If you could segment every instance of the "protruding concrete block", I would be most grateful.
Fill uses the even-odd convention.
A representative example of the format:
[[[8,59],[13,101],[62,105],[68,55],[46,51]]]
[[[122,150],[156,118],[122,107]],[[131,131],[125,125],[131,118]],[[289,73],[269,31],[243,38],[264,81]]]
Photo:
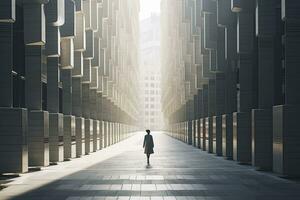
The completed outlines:
[[[75,116],[69,115],[65,115],[64,118],[64,159],[76,158],[76,146],[75,127]]]
[[[28,145],[27,140],[28,134],[27,111],[26,109],[14,108],[0,108],[0,157],[3,159],[0,159],[0,173],[23,173],[28,171]]]
[[[85,18],[85,28],[86,30],[90,30],[92,28],[91,25],[91,18],[92,20],[91,9],[92,9],[91,0],[84,0],[83,3],[83,10]]]
[[[92,60],[92,66],[95,67],[100,67],[101,65],[101,52],[100,45],[101,47],[100,42],[101,40],[98,38],[94,38],[94,56]]]
[[[45,32],[46,26],[44,9],[44,5],[42,4],[25,4],[23,5],[24,17],[24,41],[26,45],[44,45],[46,42],[46,30]]]
[[[99,148],[102,149],[104,148],[104,121],[100,121],[100,134],[99,138],[100,136],[100,141]]]
[[[210,152],[208,153],[213,153],[213,144],[214,140],[213,135],[213,121],[212,117],[208,117],[206,118],[205,119],[205,125],[206,141],[206,151]]]
[[[45,11],[47,18],[47,24],[54,26],[61,26],[64,24],[65,20],[65,0],[50,0],[49,3],[45,4]]]
[[[98,19],[99,21],[98,12],[98,0],[90,0],[91,2],[91,29],[96,32],[98,29]]]
[[[49,156],[50,162],[60,162],[64,160],[64,145],[63,147],[64,142],[63,137],[64,137],[63,126],[63,115],[59,113],[49,113],[49,150],[50,154]]]
[[[46,55],[49,57],[56,57],[60,56],[61,52],[60,41],[60,31],[59,27],[48,25],[47,26],[46,43]]]
[[[98,67],[92,67],[91,70],[91,80],[90,89],[94,89],[97,90],[98,88]]]
[[[85,154],[90,154],[88,153],[92,152],[93,148],[93,120],[91,119],[85,119]]]
[[[75,35],[75,24],[76,26],[75,17],[75,2],[72,0],[65,0],[65,22],[61,27],[60,31],[61,33],[61,37],[66,38],[73,38]]]
[[[280,174],[285,176],[292,177],[299,176],[300,174],[299,168],[300,164],[300,158],[299,160],[300,150],[299,120],[300,107],[297,105],[282,105],[280,106],[274,106],[273,109],[273,171]]]
[[[84,52],[83,51],[83,55],[85,59],[93,59],[94,55],[94,34],[93,30],[86,30],[86,48]]]
[[[261,170],[272,170],[272,166],[273,148],[272,143],[273,145],[273,133],[272,114],[272,110],[254,109],[252,111],[252,165],[256,167]]]
[[[83,75],[83,53],[79,51],[75,51],[74,54],[74,67],[72,71],[72,76],[75,77],[82,77]]]
[[[217,156],[222,156],[222,116],[214,116],[213,119],[213,132],[215,142],[214,140],[213,144],[213,153],[217,154]]]
[[[83,0],[74,0],[76,8],[76,12],[84,11],[83,10]]]
[[[103,121],[103,130],[104,134],[103,132],[104,137],[103,139],[104,143],[103,141],[104,144],[104,148],[106,148],[108,145],[108,122],[107,121]]]
[[[76,135],[76,157],[81,157],[79,156],[85,155],[85,122],[84,118],[80,117],[76,117],[75,119]]]
[[[74,40],[74,47],[75,51],[85,51],[86,47],[86,37],[85,26],[85,22],[84,13],[80,12],[76,12],[76,34]]]
[[[187,143],[190,145],[192,145],[192,121],[188,121],[187,124]]]
[[[233,116],[230,114],[224,114],[226,115],[222,115],[222,155],[227,159],[232,159],[233,157]]]
[[[61,55],[60,60],[61,68],[64,69],[73,69],[74,65],[74,48],[73,39],[71,38],[63,38],[61,41]],[[73,71],[72,74],[73,76]]]
[[[16,19],[16,4],[15,0],[1,0],[0,3],[0,22],[2,22],[13,23]]]
[[[205,122],[205,118],[201,118],[200,121],[200,140],[201,146],[203,151],[206,151],[207,147],[206,149],[206,133]]]
[[[95,151],[99,150],[99,140],[100,140],[99,136],[100,130],[99,121],[97,120],[93,120],[93,152],[97,152]]]
[[[83,62],[83,72],[82,83],[91,83],[91,60],[87,59],[84,59]]]
[[[231,0],[231,8],[232,12],[236,12],[237,13],[242,11],[242,9],[241,0]]]
[[[243,112],[236,112],[234,113],[233,114],[233,160],[240,162],[240,163],[251,164],[251,114],[249,113]]]
[[[49,116],[48,112],[44,111],[30,111],[28,114],[28,150],[29,166],[48,166],[49,164]]]

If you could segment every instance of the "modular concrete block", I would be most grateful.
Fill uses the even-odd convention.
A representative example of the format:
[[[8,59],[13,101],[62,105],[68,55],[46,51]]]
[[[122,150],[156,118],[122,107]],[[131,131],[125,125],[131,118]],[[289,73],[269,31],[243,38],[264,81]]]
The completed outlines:
[[[28,135],[28,131],[27,110],[19,108],[6,108],[2,107],[0,110],[0,158],[1,156],[0,163],[0,173],[23,173],[28,171],[28,140],[27,142]]]
[[[233,118],[232,114],[225,114],[223,115],[222,116],[222,155],[227,159],[233,159]]]
[[[75,116],[69,115],[65,115],[64,118],[64,160],[74,158],[76,157],[76,142],[75,129],[76,131],[75,122]]]
[[[99,150],[99,144],[100,140],[99,135],[100,131],[99,122],[98,120],[93,120],[93,152],[97,152],[95,151]]]
[[[212,117],[208,117],[206,118],[205,119],[205,127],[206,139],[205,137],[206,141],[206,151],[210,152],[208,153],[213,153],[213,145],[214,141],[213,130],[213,119]]]
[[[76,131],[75,129],[76,139],[76,157],[81,157],[79,156],[85,155],[85,122],[84,118],[80,117],[76,117],[75,119],[75,123]]]
[[[24,3],[23,7],[24,17],[24,43],[27,45],[39,45],[37,46],[44,45],[46,42],[46,25],[44,9],[44,5],[42,4],[34,4],[32,3],[28,4]]]
[[[80,12],[76,12],[76,32],[74,40],[74,47],[75,51],[85,51],[86,47],[86,37],[85,26],[85,22],[84,13]]]
[[[299,167],[300,163],[300,145],[299,124],[299,120],[300,107],[297,105],[282,105],[280,106],[274,106],[273,109],[273,171],[280,174],[284,176],[293,177],[300,175]]]
[[[85,153],[86,155],[92,152],[93,148],[93,120],[91,119],[85,119]]]
[[[74,65],[74,48],[73,39],[71,38],[62,38],[60,42],[61,42],[61,48],[60,65],[61,69],[73,69]],[[72,71],[72,75],[73,77],[73,73]]]
[[[244,164],[251,164],[251,113],[243,112],[244,113],[239,112],[235,112],[234,114],[233,112],[233,160],[237,161]]]
[[[205,118],[201,118],[200,121],[200,139],[201,147],[203,151],[206,151],[207,147],[206,146],[206,130],[205,126],[206,128],[205,124],[206,126]]]
[[[8,23],[12,23],[15,22],[16,18],[16,0],[4,0],[0,1],[0,22]]]
[[[58,113],[49,113],[49,151],[50,155],[49,156],[50,162],[60,162],[64,160],[64,139],[63,141],[64,133],[64,129],[63,125],[64,119],[62,114]]]
[[[213,152],[218,156],[222,156],[222,116],[214,116],[213,119],[213,133],[215,140],[213,144]]]
[[[252,111],[252,165],[256,167],[261,170],[272,170],[273,144],[273,137],[272,110],[254,109]]]
[[[28,152],[29,166],[48,166],[49,164],[49,116],[48,112],[44,111],[29,111],[28,114]]]

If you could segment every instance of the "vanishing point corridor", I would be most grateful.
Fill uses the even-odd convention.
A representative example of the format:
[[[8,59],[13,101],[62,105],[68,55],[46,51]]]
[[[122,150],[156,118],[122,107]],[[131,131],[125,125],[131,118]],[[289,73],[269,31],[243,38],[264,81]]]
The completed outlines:
[[[12,182],[10,186],[0,194],[0,200],[13,196],[12,200],[61,200],[65,199],[70,200],[187,200],[281,200],[298,200],[300,193],[300,184],[290,180],[282,179],[264,172],[259,172],[248,166],[238,165],[232,161],[225,160],[220,157],[213,156],[161,133],[154,132],[155,153],[151,159],[151,165],[147,167],[145,157],[142,152],[143,133],[140,132],[134,136],[108,148],[79,159],[46,168],[39,172],[24,175]]]
[[[219,200],[300,200],[300,0],[0,0],[0,200]],[[145,158],[150,156],[150,166]]]

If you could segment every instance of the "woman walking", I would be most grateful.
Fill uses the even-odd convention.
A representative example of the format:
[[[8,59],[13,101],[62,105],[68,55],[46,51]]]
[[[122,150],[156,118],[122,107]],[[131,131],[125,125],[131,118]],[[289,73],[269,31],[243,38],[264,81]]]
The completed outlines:
[[[150,154],[153,154],[154,153],[153,148],[154,148],[154,144],[152,135],[150,135],[150,130],[146,130],[147,134],[146,136],[145,134],[143,146],[144,150],[144,152],[147,156],[147,164],[150,165],[149,158],[150,160]]]

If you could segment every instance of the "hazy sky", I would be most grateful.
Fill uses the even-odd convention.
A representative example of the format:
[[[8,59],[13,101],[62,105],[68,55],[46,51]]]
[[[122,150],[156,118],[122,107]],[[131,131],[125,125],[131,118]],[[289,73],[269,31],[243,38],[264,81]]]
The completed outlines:
[[[162,0],[140,0],[140,20],[144,19],[150,16],[152,12],[154,12],[159,13],[160,11],[160,1]]]

